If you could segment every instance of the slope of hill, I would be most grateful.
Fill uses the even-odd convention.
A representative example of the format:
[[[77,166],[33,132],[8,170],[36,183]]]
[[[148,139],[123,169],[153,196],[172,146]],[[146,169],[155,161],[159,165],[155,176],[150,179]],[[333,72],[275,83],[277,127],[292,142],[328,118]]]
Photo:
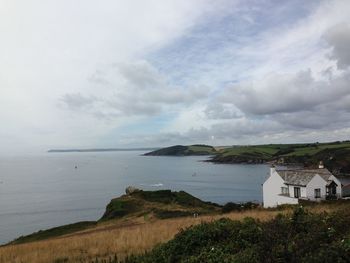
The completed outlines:
[[[201,155],[212,155],[212,158],[208,160],[209,162],[220,163],[249,163],[254,164],[271,162],[272,163],[279,163],[283,164],[294,163],[302,164],[307,167],[316,167],[320,161],[323,161],[325,167],[329,169],[336,175],[350,175],[350,141],[345,141],[341,142],[337,142],[321,143],[287,144],[248,145],[215,148],[207,145],[201,145],[183,146],[179,145],[160,149],[152,152],[147,153],[144,155],[157,156],[178,156]]]
[[[24,262],[29,263],[64,262],[119,263],[124,261],[131,262],[238,262],[221,260],[229,254],[236,258],[242,255],[242,259],[246,258],[251,250],[253,254],[265,252],[262,250],[267,246],[271,247],[263,256],[272,254],[282,258],[271,262],[295,262],[291,260],[283,260],[284,253],[289,251],[289,255],[299,250],[301,256],[306,251],[302,246],[308,245],[304,248],[313,253],[321,250],[324,256],[329,256],[331,252],[337,258],[343,247],[336,246],[345,236],[343,243],[347,244],[346,234],[350,228],[348,224],[350,214],[344,214],[340,211],[349,211],[350,203],[348,199],[341,201],[330,201],[322,203],[315,203],[305,208],[315,216],[298,217],[292,221],[292,210],[289,206],[276,209],[264,209],[258,208],[224,214],[191,216],[177,218],[161,219],[145,215],[138,217],[132,217],[101,221],[95,226],[79,231],[48,239],[21,244],[13,244],[0,247],[0,262]],[[299,262],[336,262],[311,260]],[[143,255],[146,251],[146,256],[137,257],[129,255]],[[170,261],[163,261],[166,255]],[[212,246],[217,253],[211,252]],[[339,210],[339,214],[330,214]],[[299,226],[298,230],[292,227]],[[159,256],[159,260],[154,259]],[[235,226],[239,228],[239,232]],[[325,240],[329,240],[328,244]]]
[[[288,163],[297,163],[302,164],[308,167],[316,167],[320,161],[323,161],[324,165],[335,174],[350,174],[350,141],[345,141],[343,142],[296,144],[274,144],[264,145],[242,146],[236,146],[223,149],[218,152],[210,161],[218,163],[263,163],[267,162]]]
[[[52,228],[47,230],[42,230],[29,235],[20,237],[11,242],[11,244],[18,244],[42,240],[61,236],[74,233],[78,231],[85,231],[85,230],[98,227],[111,220],[121,220],[133,222],[134,219],[147,217],[149,219],[153,218],[158,219],[174,218],[178,217],[191,216],[195,214],[205,215],[221,213],[222,207],[213,203],[203,201],[183,191],[175,192],[169,190],[147,191],[136,189],[134,191],[111,200],[107,206],[105,212],[100,220],[96,221],[84,221]]]
[[[160,149],[144,154],[144,155],[149,156],[181,156],[200,155],[212,155],[216,153],[216,151],[214,147],[207,145],[189,145],[191,146],[175,145],[177,146],[173,146]]]
[[[280,215],[268,222],[264,222],[251,218],[247,218],[242,222],[223,219],[209,223],[201,224],[180,232],[175,238],[142,256],[128,258],[125,263],[168,262],[186,262],[190,263],[201,262],[209,262],[216,263],[227,262],[246,263],[277,262],[349,262],[350,250],[350,214],[348,210],[340,211],[326,215],[309,213],[302,208],[297,208],[292,215]]]
[[[154,216],[158,218],[168,218],[193,215],[194,214],[212,214],[221,211],[221,206],[209,202],[205,202],[183,191],[173,192],[170,190],[146,191],[140,190],[135,190],[134,192],[111,200],[111,201],[107,206],[105,213],[100,220],[105,220],[125,217],[146,215],[150,216]]]

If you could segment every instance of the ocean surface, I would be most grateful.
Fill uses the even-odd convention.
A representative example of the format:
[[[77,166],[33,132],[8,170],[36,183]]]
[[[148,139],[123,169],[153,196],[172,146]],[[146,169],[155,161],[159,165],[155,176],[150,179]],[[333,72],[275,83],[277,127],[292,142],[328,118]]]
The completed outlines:
[[[167,189],[176,190],[183,190],[203,200],[210,201],[223,204],[230,201],[234,202],[255,201],[262,202],[262,185],[268,174],[268,167],[264,165],[248,165],[214,164],[203,161],[208,157],[165,157],[141,156],[142,152],[134,151],[129,152],[69,153],[47,153],[40,155],[9,157],[0,157],[0,244],[10,241],[21,235],[26,235],[39,230],[85,220],[96,220],[101,217],[108,202],[113,198],[124,194],[126,187],[130,185],[147,190]]]

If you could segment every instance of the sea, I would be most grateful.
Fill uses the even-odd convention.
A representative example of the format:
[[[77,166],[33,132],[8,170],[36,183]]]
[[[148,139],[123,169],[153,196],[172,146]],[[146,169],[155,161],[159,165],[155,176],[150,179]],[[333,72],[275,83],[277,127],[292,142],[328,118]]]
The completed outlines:
[[[61,225],[82,221],[100,219],[110,199],[123,195],[127,186],[132,186],[146,190],[170,189],[176,191],[183,190],[203,200],[223,204],[230,202],[262,202],[262,184],[267,177],[269,168],[265,165],[227,164],[216,164],[204,161],[209,156],[168,157],[162,156],[143,156],[141,151],[119,151],[121,152],[55,153],[45,153],[38,155],[0,157],[0,244],[6,243],[20,236]]]

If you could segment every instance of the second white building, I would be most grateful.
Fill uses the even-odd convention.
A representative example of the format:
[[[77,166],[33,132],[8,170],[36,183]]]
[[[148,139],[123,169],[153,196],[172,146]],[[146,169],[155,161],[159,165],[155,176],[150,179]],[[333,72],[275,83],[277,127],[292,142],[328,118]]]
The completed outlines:
[[[263,185],[263,199],[264,207],[275,207],[284,204],[298,204],[300,198],[301,199],[316,201],[328,199],[336,199],[341,197],[341,183],[337,178],[321,165],[319,169],[288,169],[290,170],[283,169],[279,170],[274,167],[270,167],[270,175]]]

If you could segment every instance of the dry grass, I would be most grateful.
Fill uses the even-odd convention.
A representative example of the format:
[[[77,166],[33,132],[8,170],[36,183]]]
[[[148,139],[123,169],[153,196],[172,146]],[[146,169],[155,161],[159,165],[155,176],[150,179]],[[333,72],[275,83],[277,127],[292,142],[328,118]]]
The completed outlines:
[[[246,217],[250,217],[265,221],[272,219],[279,213],[290,213],[293,209],[287,208],[281,211],[267,210],[259,209],[242,212],[233,212],[228,214],[211,216],[201,216],[197,218],[187,217],[161,220],[157,219],[152,219],[147,221],[143,218],[131,218],[127,221],[123,220],[109,221],[96,227],[65,236],[42,241],[10,246],[0,247],[0,263],[5,262],[28,263],[33,262],[37,263],[58,262],[90,262],[97,257],[108,257],[117,254],[119,259],[123,259],[126,255],[142,253],[151,249],[156,245],[167,241],[173,238],[181,229],[204,222],[209,222],[223,217],[235,220],[241,220]],[[342,206],[335,208],[331,206],[323,205],[308,208],[313,212],[318,213],[342,208]]]
[[[277,211],[253,210],[252,211],[238,212],[223,215],[211,216],[204,216],[196,218],[187,217],[174,219],[158,220],[147,222],[142,219],[132,220],[128,223],[119,221],[113,223],[109,222],[101,226],[66,236],[52,239],[24,244],[7,246],[0,248],[0,262],[29,262],[39,263],[44,262],[63,262],[68,259],[68,262],[81,262],[90,261],[98,257],[107,257],[111,255],[117,254],[119,259],[128,255],[141,253],[151,249],[157,244],[170,240],[181,229],[203,222],[207,222],[225,217],[237,220],[241,220],[246,217],[250,217],[257,218],[263,221],[269,220],[277,214]]]

